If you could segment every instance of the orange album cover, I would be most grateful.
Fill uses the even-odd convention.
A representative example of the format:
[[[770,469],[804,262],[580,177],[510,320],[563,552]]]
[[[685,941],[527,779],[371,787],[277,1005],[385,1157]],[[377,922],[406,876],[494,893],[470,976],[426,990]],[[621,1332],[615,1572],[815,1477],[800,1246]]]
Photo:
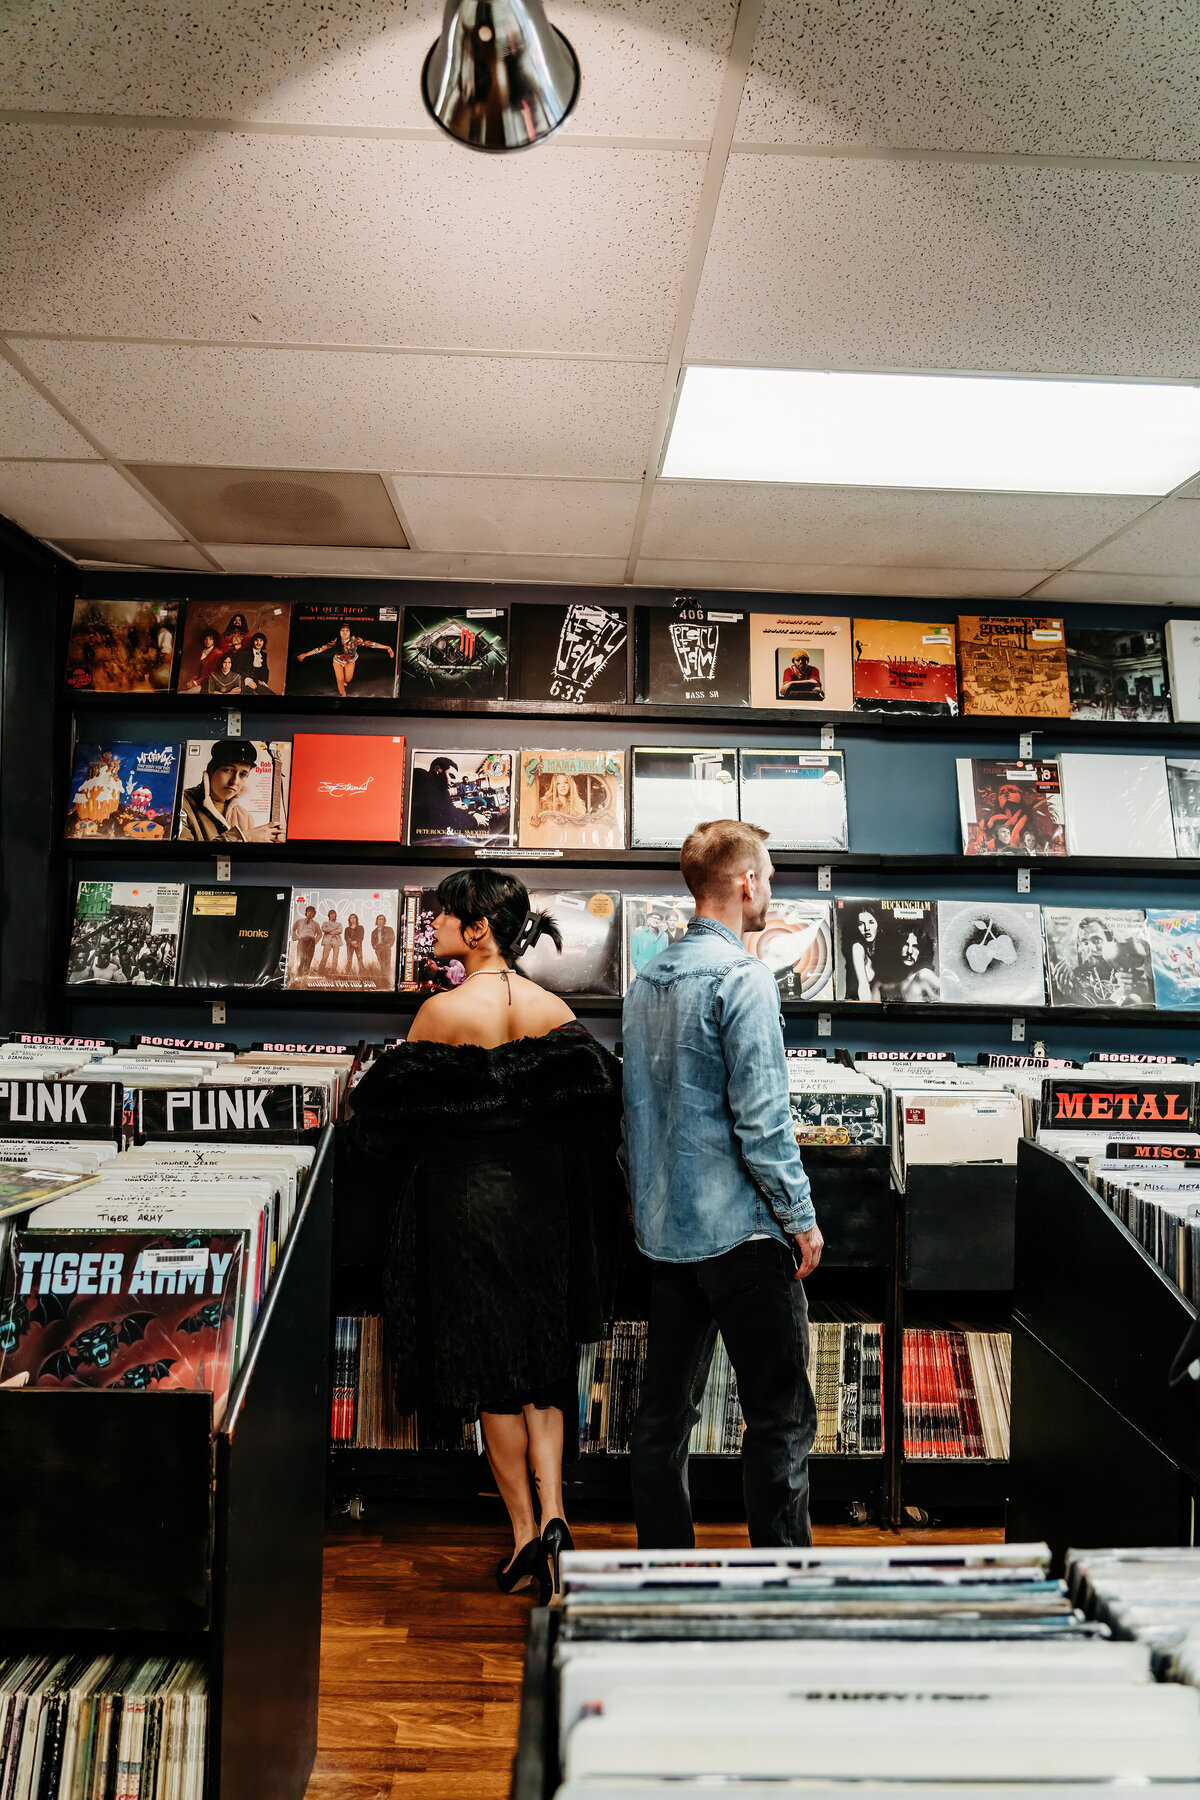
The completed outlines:
[[[400,842],[402,837],[402,810],[405,764],[404,736],[297,733],[293,739],[291,796],[288,831],[289,839]]]
[[[856,618],[853,622],[854,642],[854,711],[957,715],[958,699],[954,629],[951,625]]]
[[[963,715],[1069,718],[1071,711],[1065,636],[1062,618],[989,615],[958,617],[958,645]]]

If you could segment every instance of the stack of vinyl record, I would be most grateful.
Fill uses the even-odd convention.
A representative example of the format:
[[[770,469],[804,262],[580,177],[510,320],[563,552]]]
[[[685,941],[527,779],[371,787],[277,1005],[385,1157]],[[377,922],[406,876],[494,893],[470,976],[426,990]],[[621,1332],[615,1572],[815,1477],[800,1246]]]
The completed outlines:
[[[575,1554],[564,1559],[565,1598],[556,1654],[564,1784],[558,1800],[611,1793],[673,1794],[679,1781],[790,1784],[825,1793],[847,1780],[898,1783],[1092,1782],[1196,1778],[1200,1773],[1200,1693],[1152,1682],[1146,1646],[1110,1641],[1106,1627],[1082,1619],[1062,1582],[1049,1579],[1045,1545]]]
[[[904,1335],[903,1382],[905,1456],[921,1458],[1009,1459],[1011,1364],[1011,1334],[1002,1330],[908,1327]]]
[[[1144,1548],[1105,1548],[1076,1552],[1068,1566],[1068,1581],[1077,1606],[1122,1637],[1136,1639],[1149,1647],[1158,1678],[1200,1687],[1200,1551],[1193,1548],[1156,1546]]]

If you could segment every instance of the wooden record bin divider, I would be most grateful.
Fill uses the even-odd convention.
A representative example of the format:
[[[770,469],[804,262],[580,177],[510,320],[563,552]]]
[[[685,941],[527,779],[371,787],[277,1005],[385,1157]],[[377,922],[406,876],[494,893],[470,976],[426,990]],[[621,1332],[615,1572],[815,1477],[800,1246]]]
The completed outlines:
[[[208,1666],[210,1699],[205,1800],[302,1800],[315,1758],[321,1613],[324,1468],[328,1415],[328,1317],[332,1213],[332,1128],[325,1128],[294,1225],[216,1431],[210,1394],[191,1392],[134,1393],[0,1389],[0,1653],[195,1655]]]
[[[1198,1315],[1194,1307],[1072,1165],[1029,1142],[1020,1144],[1013,1307],[1013,1424],[1008,1535],[1011,1541],[1047,1540],[1060,1567],[1069,1547],[1196,1544],[1200,1490],[1200,1390],[1192,1381],[1169,1385],[1170,1366]]]

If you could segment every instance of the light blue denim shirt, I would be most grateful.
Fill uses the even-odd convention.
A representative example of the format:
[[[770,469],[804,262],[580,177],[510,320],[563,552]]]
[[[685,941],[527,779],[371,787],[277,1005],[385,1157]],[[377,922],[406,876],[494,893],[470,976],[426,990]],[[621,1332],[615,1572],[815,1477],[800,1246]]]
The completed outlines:
[[[768,968],[748,953],[732,930],[709,918],[696,918],[682,939],[650,960],[629,987],[623,1007],[623,1076],[626,1146],[636,1237],[648,1257],[669,1262],[693,1262],[720,1254],[761,1232],[785,1242],[816,1223],[809,1187],[791,1124],[778,988]]]

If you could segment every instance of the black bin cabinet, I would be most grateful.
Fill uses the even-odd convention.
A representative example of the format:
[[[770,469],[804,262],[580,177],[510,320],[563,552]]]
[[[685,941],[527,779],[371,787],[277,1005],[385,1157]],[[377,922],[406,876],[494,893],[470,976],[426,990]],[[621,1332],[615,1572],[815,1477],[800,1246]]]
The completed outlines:
[[[332,1191],[331,1133],[325,1131],[302,1203],[221,1421],[214,1433],[211,1395],[200,1393],[90,1393],[78,1391],[0,1391],[0,1650],[109,1651],[196,1655],[207,1663],[210,1687],[206,1800],[302,1800],[316,1755],[325,1450],[328,1422],[328,1329]]]

